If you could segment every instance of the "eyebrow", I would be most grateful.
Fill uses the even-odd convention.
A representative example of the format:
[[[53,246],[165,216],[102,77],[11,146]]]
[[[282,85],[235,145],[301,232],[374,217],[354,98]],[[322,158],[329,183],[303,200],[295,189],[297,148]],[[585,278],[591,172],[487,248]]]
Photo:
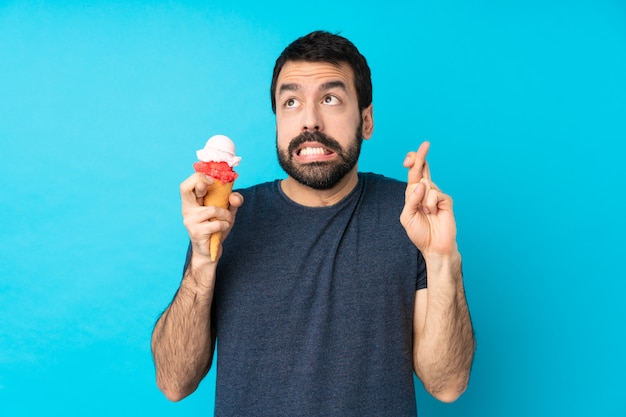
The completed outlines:
[[[324,83],[319,87],[318,91],[326,91],[334,88],[338,88],[347,91],[346,85],[343,81],[335,80]],[[280,94],[286,91],[298,91],[303,87],[297,83],[288,83],[286,84],[282,84],[279,89],[279,94]]]
[[[330,81],[325,83],[321,85],[319,89],[320,91],[324,91],[332,89],[337,88],[341,89],[347,92],[347,88],[345,83],[344,82],[339,80],[334,80],[336,81]]]
[[[282,84],[279,89],[279,94],[284,92],[287,91],[297,91],[301,89],[301,85],[296,83],[290,83],[286,84]]]

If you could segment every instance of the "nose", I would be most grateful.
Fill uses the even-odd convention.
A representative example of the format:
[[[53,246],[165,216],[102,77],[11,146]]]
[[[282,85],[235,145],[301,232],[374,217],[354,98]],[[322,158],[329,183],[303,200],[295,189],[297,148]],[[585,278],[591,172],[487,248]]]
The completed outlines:
[[[319,131],[323,130],[323,126],[321,116],[319,110],[316,106],[308,106],[303,113],[302,130],[305,131]]]

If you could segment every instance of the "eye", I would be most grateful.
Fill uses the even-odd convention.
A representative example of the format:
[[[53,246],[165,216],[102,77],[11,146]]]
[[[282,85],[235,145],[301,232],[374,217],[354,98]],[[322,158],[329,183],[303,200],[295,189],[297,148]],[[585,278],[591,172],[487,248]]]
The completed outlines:
[[[288,98],[284,103],[284,107],[287,108],[294,108],[299,107],[300,104],[298,100],[294,98]]]
[[[340,99],[333,95],[327,95],[322,99],[323,104],[330,105],[337,105],[341,104],[341,103]]]

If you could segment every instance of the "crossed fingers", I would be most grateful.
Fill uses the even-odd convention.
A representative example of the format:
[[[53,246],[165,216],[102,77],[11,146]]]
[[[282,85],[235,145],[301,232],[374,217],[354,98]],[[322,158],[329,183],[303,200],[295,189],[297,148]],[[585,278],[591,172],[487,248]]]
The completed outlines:
[[[409,168],[407,194],[411,193],[415,194],[415,200],[419,201],[419,207],[424,214],[437,214],[439,203],[448,197],[444,195],[432,180],[429,165],[426,159],[430,146],[430,142],[423,142],[416,152],[409,152],[406,157],[404,162],[404,166]]]

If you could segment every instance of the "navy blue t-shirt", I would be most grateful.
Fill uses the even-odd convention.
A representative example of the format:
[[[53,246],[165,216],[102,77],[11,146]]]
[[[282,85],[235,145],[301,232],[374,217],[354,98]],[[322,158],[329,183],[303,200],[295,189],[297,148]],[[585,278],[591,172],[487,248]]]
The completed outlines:
[[[306,207],[293,202],[281,190],[279,180],[240,190],[244,197],[244,204],[238,211],[234,227],[224,243],[223,254],[218,266],[212,316],[217,335],[217,376],[215,416],[338,416],[345,417],[382,416],[399,417],[416,415],[412,359],[412,327],[415,290],[426,287],[426,268],[422,256],[408,238],[399,220],[404,201],[405,183],[374,174],[360,173],[357,187],[344,200],[330,207]]]

